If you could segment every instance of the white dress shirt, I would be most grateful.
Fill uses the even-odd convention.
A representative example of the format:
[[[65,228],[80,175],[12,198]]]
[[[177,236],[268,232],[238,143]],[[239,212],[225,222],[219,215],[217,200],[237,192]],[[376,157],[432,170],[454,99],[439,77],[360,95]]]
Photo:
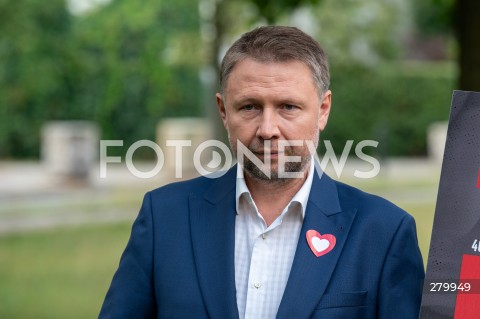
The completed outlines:
[[[258,210],[245,183],[243,172],[239,164],[237,170],[236,193],[235,254],[235,276],[237,295],[236,295],[239,314],[240,319],[275,319],[285,289],[298,242],[314,174],[314,159],[312,158],[307,178],[303,185],[284,209],[280,216],[268,227]]]

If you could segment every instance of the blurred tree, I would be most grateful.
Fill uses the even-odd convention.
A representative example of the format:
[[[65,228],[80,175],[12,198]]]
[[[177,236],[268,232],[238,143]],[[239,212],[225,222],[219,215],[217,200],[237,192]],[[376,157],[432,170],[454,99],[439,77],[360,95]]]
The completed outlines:
[[[306,5],[314,5],[318,4],[322,0],[247,0],[254,4],[258,10],[259,16],[266,19],[268,24],[272,24],[276,22],[280,18],[287,13],[290,13],[294,10]]]
[[[95,12],[79,17],[76,22],[74,34],[82,70],[82,79],[78,94],[77,107],[87,110],[101,124],[104,139],[123,139],[126,147],[135,141],[141,139],[154,139],[156,123],[162,116],[192,116],[199,114],[200,106],[198,99],[199,92],[198,67],[202,58],[198,53],[200,45],[198,34],[198,11],[195,3],[187,0],[177,0],[173,2],[150,0],[139,1],[131,0],[116,0]]]
[[[47,4],[34,0],[19,0],[15,1],[1,0],[0,5],[0,157],[38,156],[39,133],[40,127],[45,118],[61,116],[64,112],[64,107],[73,100],[74,81],[69,71],[72,64],[70,31],[72,22],[71,16],[66,10],[63,0],[51,0]]]
[[[480,91],[480,37],[478,33],[480,29],[480,1],[476,0],[457,0],[454,14],[455,28],[459,49],[458,63],[459,61],[459,87],[461,90],[476,91]]]
[[[379,141],[379,148],[371,151],[383,156],[426,156],[426,133],[428,125],[433,121],[447,120],[448,116],[448,104],[453,86],[453,73],[448,64],[436,64],[432,65],[405,61],[404,40],[412,29],[413,13],[408,3],[404,1],[380,1],[376,0],[348,1],[323,0],[321,7],[317,7],[304,14],[307,19],[309,14],[314,16],[309,18],[316,22],[314,34],[329,54],[331,66],[331,87],[333,94],[333,107],[327,130],[323,134],[322,138],[330,140],[336,153],[341,153],[347,139],[358,141],[368,139]]]
[[[430,120],[443,117],[429,106],[434,101],[418,99],[408,83],[424,88],[422,95],[439,97],[435,105],[446,99],[437,92],[451,90],[449,74],[436,81],[425,76],[430,70],[412,76],[410,72],[417,68],[406,68],[407,72],[384,72],[386,61],[395,60],[401,53],[398,41],[401,37],[398,20],[406,15],[401,0],[378,1],[290,0],[198,0],[178,0],[173,2],[148,0],[117,0],[82,15],[72,16],[65,8],[64,0],[51,0],[47,4],[32,0],[0,0],[0,157],[38,156],[40,127],[43,121],[55,119],[91,119],[100,122],[105,139],[124,139],[127,148],[133,141],[144,138],[153,139],[155,125],[160,117],[195,115],[202,113],[198,105],[202,103],[212,110],[214,118],[218,120],[212,92],[200,88],[198,77],[199,65],[210,65],[210,83],[216,83],[219,61],[225,47],[245,29],[259,24],[276,23],[298,25],[307,32],[319,38],[332,59],[332,86],[338,94],[335,103],[339,110],[329,126],[332,136],[371,138],[374,127],[373,119],[387,119],[386,125],[404,137],[408,131],[411,142],[397,141],[393,154],[420,154],[424,152],[422,131]],[[459,33],[461,74],[471,74],[468,82],[478,86],[478,45],[474,45],[480,38],[474,35],[479,27],[468,22],[478,11],[475,0],[428,0],[414,3],[423,9],[424,28],[430,32],[441,32],[455,21]],[[197,4],[205,14],[200,36]],[[366,122],[361,120],[369,110],[376,115]],[[480,90],[477,86],[462,84],[462,88]],[[368,100],[363,92],[370,89],[374,93]],[[457,20],[451,19],[456,4]],[[441,84],[436,90],[428,81]],[[208,103],[199,98],[205,94],[209,97]],[[370,106],[376,102],[388,107]],[[310,27],[301,27],[310,20]],[[405,115],[392,117],[393,112]],[[433,5],[436,11],[428,11]],[[202,38],[208,45],[200,43]]]
[[[383,62],[395,60],[403,56],[402,39],[409,23],[410,16],[408,6],[402,1],[381,1],[375,0],[347,1],[323,0],[321,7],[312,8],[306,17],[316,22],[315,28],[312,32],[332,58],[330,62],[336,66],[341,65],[357,66],[372,69],[378,68]]]
[[[429,0],[425,1],[414,2],[416,9],[416,19],[421,31],[426,34],[448,33],[453,31],[456,37],[458,50],[457,59],[459,69],[458,82],[458,88],[462,90],[480,91],[480,38],[477,31],[480,30],[480,1],[476,0]]]
[[[126,147],[138,139],[154,139],[156,122],[163,116],[193,116],[200,113],[198,69],[201,61],[197,2],[188,0],[165,1],[145,0],[116,0],[79,15],[71,15],[66,8],[65,0],[54,0],[44,3],[34,0],[0,0],[0,157],[36,157],[39,153],[41,123],[50,120],[87,119],[97,121],[100,125],[105,139],[123,139]]]
[[[429,0],[425,1],[412,1],[414,8],[416,24],[421,32],[427,34],[449,33],[452,29],[453,17],[452,11],[453,12],[456,0]]]

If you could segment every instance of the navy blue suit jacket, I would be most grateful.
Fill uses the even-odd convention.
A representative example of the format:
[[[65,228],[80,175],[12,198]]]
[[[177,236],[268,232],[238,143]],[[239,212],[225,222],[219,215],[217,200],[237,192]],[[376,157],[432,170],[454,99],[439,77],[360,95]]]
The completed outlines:
[[[414,220],[410,215],[387,201],[330,179],[326,174],[320,176],[316,174],[312,185],[304,221],[289,278],[277,315],[278,319],[323,319],[382,318],[417,319],[419,310],[424,272],[422,260],[418,247]],[[214,180],[204,177],[164,186],[146,194],[139,214],[132,228],[132,233],[108,292],[99,318],[148,318],[231,319],[238,318],[234,269],[234,243],[236,166],[223,176]],[[314,255],[308,245],[305,234],[310,228],[324,234],[334,234],[337,243],[331,252],[319,257]]]

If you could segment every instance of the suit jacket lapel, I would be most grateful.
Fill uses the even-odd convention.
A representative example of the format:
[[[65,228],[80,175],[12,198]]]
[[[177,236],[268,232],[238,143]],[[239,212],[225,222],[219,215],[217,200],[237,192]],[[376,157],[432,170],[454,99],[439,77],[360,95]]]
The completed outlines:
[[[341,211],[337,189],[334,181],[324,174],[319,177],[315,176],[310,193],[307,209],[296,252],[287,284],[277,315],[277,319],[304,318],[309,318],[323,295],[331,277],[341,253],[357,210]],[[311,250],[306,239],[306,232],[311,229],[317,231],[321,234],[333,234],[336,238],[336,244],[332,251],[320,257],[316,257]]]
[[[207,192],[204,198],[200,198],[194,194],[190,194],[190,223],[193,252],[197,270],[197,274],[208,313],[211,319],[238,319],[238,310],[236,302],[236,294],[234,264],[235,206],[235,189],[236,167],[234,167],[223,176],[215,180],[211,188]]]

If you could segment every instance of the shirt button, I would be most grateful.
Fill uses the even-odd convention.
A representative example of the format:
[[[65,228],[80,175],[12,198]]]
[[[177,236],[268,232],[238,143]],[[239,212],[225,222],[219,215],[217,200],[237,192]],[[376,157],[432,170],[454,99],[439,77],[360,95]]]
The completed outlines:
[[[264,233],[261,235],[263,240],[267,239],[266,238],[266,234]]]
[[[256,289],[260,288],[261,287],[261,283],[259,281],[255,281],[257,282],[253,282],[255,283],[253,284]]]

